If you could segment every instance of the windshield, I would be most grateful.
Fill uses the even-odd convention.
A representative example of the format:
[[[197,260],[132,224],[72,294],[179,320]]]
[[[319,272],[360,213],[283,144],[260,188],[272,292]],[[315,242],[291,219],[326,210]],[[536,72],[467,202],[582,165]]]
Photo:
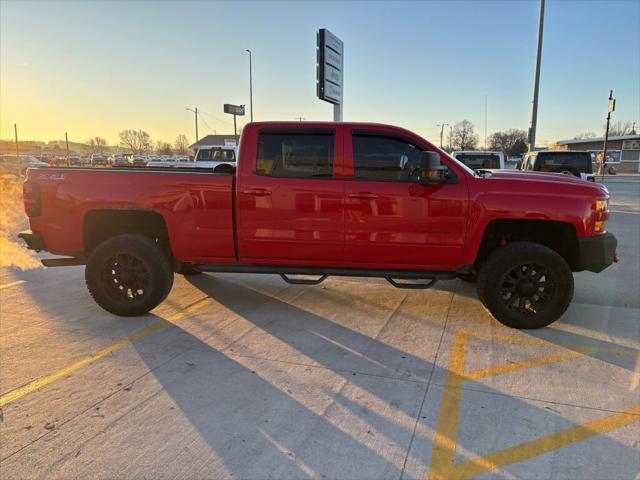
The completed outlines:
[[[478,173],[477,173],[471,168],[466,165],[462,162],[458,160],[449,153],[443,150],[444,153],[454,162],[458,165],[464,170],[471,175],[475,177],[479,177]]]
[[[473,169],[500,169],[500,160],[498,154],[476,153],[462,153],[456,155],[456,159]]]
[[[200,149],[197,156],[196,161],[212,161],[231,162],[235,162],[235,154],[234,150],[230,149],[222,149],[218,148],[216,149]]]
[[[583,173],[592,173],[592,160],[589,152],[539,152],[537,158],[537,168],[541,171],[553,171],[563,167],[572,167]]]

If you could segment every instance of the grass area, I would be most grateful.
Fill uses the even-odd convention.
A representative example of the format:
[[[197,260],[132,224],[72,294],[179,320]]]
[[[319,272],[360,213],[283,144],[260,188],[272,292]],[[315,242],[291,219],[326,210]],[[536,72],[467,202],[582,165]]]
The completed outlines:
[[[2,176],[0,180],[0,267],[12,267],[25,270],[38,268],[42,266],[34,253],[26,249],[22,241],[16,237],[18,232],[29,228],[28,220],[24,212],[22,201],[22,182],[16,176]]]

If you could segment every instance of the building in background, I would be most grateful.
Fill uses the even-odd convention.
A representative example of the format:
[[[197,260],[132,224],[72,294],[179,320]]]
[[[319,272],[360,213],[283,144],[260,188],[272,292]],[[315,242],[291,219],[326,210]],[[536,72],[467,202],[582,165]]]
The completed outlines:
[[[607,164],[614,164],[620,173],[640,173],[640,134],[629,134],[631,135],[615,136],[609,137],[607,145]],[[550,149],[555,150],[585,150],[593,153],[594,158],[604,149],[604,137],[595,137],[567,140],[562,140],[550,145]]]
[[[222,135],[216,135],[212,134],[204,137],[199,140],[188,147],[196,152],[198,148],[204,147],[219,146],[236,146],[236,140],[234,134]]]

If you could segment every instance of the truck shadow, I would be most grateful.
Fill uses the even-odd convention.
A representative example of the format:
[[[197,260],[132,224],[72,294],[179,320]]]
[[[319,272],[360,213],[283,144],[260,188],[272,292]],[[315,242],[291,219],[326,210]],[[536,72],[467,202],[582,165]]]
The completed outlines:
[[[397,478],[401,476],[404,457],[411,442],[415,423],[420,420],[425,426],[412,441],[427,449],[411,453],[428,470],[431,443],[430,434],[436,429],[437,414],[420,410],[420,405],[426,393],[427,383],[407,381],[407,371],[445,373],[431,362],[354,331],[335,322],[244,286],[211,276],[188,279],[192,284],[238,316],[250,322],[265,339],[274,339],[288,351],[302,355],[304,361],[280,359],[262,360],[263,355],[241,350],[234,342],[221,349],[212,348],[212,338],[197,339],[178,327],[178,334],[189,338],[192,345],[175,368],[162,368],[152,372],[163,388],[205,440],[227,472],[241,478],[271,477],[280,478],[319,476],[330,478]],[[560,425],[570,423],[563,417],[515,398],[509,398],[511,408],[523,409],[530,418],[553,417],[551,422]],[[624,458],[633,453],[632,449],[610,438],[600,438],[601,444],[612,458]],[[459,450],[470,456],[478,454],[479,444],[468,437],[466,441],[461,437],[456,440]],[[402,359],[406,368],[388,365],[390,359]],[[381,365],[388,375],[373,374]]]

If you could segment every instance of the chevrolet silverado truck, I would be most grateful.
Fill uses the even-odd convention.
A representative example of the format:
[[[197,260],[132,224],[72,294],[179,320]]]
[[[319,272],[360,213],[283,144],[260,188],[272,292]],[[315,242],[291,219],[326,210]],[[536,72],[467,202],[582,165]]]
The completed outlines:
[[[116,315],[135,316],[148,312],[165,300],[173,285],[174,273],[233,272],[278,274],[289,283],[317,284],[330,275],[385,278],[397,288],[428,288],[438,280],[460,277],[476,281],[479,299],[499,322],[514,328],[542,328],[559,318],[572,300],[574,285],[572,271],[600,272],[616,260],[616,237],[606,231],[609,195],[606,187],[569,176],[550,173],[472,170],[421,137],[402,128],[370,123],[260,122],[244,127],[235,171],[228,173],[183,169],[124,169],[30,168],[24,184],[24,204],[32,230],[20,234],[30,248],[62,256],[43,260],[46,266],[84,265],[87,288],[99,306]]]

